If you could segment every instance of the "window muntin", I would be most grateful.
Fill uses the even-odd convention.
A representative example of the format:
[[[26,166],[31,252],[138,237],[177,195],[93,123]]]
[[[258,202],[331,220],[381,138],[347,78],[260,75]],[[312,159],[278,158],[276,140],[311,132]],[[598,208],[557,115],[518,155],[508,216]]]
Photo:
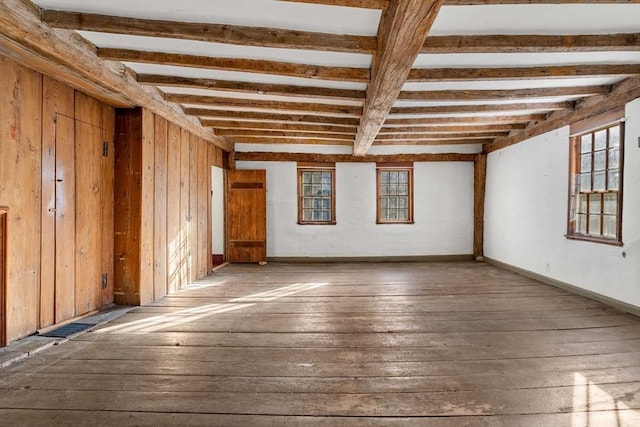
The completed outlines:
[[[333,165],[308,165],[298,166],[298,222],[301,224],[335,224],[335,169]]]
[[[413,168],[412,164],[403,165],[383,164],[378,164],[377,169],[377,222],[386,224],[391,223],[413,223]]]
[[[610,125],[591,131],[581,133],[572,137],[571,145],[572,149],[571,158],[571,186],[568,237],[617,244],[621,244],[622,181],[622,167],[624,126],[622,122],[616,122]]]

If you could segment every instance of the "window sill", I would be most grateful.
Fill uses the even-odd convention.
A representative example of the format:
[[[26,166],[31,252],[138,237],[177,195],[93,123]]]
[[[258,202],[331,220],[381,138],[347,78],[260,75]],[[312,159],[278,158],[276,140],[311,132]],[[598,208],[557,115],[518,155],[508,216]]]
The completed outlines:
[[[594,237],[581,235],[565,235],[566,238],[570,240],[589,241],[587,242],[599,243],[614,246],[619,246],[619,247],[623,246],[623,242],[621,241]]]
[[[300,225],[335,225],[338,223],[334,221],[332,222],[304,222],[298,221],[297,224]]]
[[[396,224],[405,225],[410,225],[416,223],[413,221],[398,221],[394,222],[388,221],[376,221],[376,224],[381,225],[392,225]]]

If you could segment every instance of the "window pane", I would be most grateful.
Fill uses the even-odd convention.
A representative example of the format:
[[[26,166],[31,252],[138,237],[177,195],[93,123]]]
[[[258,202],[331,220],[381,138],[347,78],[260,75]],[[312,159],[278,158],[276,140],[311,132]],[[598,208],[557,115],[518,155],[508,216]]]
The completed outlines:
[[[603,223],[603,236],[610,238],[615,238],[617,234],[616,217],[615,215],[604,215],[603,218],[604,222]]]
[[[312,208],[313,199],[305,197],[304,199],[303,197],[303,208],[307,209]]]
[[[395,209],[390,209],[388,212],[388,219],[391,220],[396,220],[398,219],[397,212]]]
[[[311,183],[312,175],[310,172],[303,172],[303,183]]]
[[[588,153],[592,151],[592,134],[586,134],[588,135],[583,135],[581,139],[581,153]]]
[[[382,210],[383,209],[386,209],[388,206],[388,199],[386,197],[382,197],[380,201]]]
[[[604,213],[607,214],[613,214],[613,215],[617,214],[617,193],[605,193],[604,196]]]
[[[396,207],[397,209],[397,199],[396,197],[393,197],[389,198],[389,208],[395,209]]]
[[[594,191],[598,191],[605,190],[606,186],[606,172],[602,171],[604,172],[598,172],[594,173],[593,178],[593,189]]]
[[[330,211],[323,211],[322,214],[322,220],[325,221],[330,221]]]
[[[311,210],[305,210],[307,209],[303,210],[303,220],[306,221],[311,221],[313,217],[313,215],[312,217],[313,211]]]
[[[397,190],[397,184],[391,184],[389,187],[389,194],[392,195],[396,195],[398,194]]]
[[[401,208],[405,209],[408,208],[408,198],[406,197],[402,197],[398,199],[398,207]]]
[[[408,211],[405,209],[398,211],[398,219],[403,221],[407,221],[408,219]]]
[[[601,216],[599,215],[589,215],[589,229],[588,234],[593,235],[601,235],[600,228]]]
[[[306,196],[311,196],[312,194],[312,189],[311,185],[305,185],[303,188],[303,195]]]
[[[581,157],[581,164],[580,171],[583,172],[589,172],[591,169],[591,154],[589,153],[587,154],[583,154]]]
[[[398,183],[398,172],[390,172],[390,183]]]
[[[408,183],[408,172],[404,171],[399,173],[399,182],[402,183]]]
[[[381,195],[388,195],[389,193],[389,186],[387,185],[382,185],[381,188]]]
[[[581,194],[579,195],[579,199],[578,212],[581,213],[587,213],[587,195],[585,194]]]
[[[408,195],[408,185],[406,184],[401,184],[399,185],[398,186],[398,194],[401,195]]]
[[[595,133],[594,150],[594,151],[601,150],[606,148],[607,136],[607,130],[605,129],[606,130],[602,130]]]
[[[589,173],[582,173],[580,177],[580,190],[583,191],[591,191],[591,174]]]
[[[619,125],[609,129],[609,146],[612,147],[618,147],[620,144],[620,127]]]
[[[605,151],[594,152],[594,170],[598,171],[599,170],[604,170],[606,167],[606,158],[607,152]]]
[[[615,148],[609,150],[608,155],[609,153],[609,163],[608,168],[613,169],[618,168],[619,166],[619,149]]]
[[[615,190],[617,190],[619,186],[619,172],[618,168],[613,170],[608,171],[608,189]]]
[[[601,212],[601,202],[602,198],[601,194],[590,194],[589,199],[589,213],[592,214],[600,214]]]
[[[387,171],[382,171],[380,174],[381,179],[382,183],[387,184],[389,183],[389,172]]]
[[[582,234],[586,234],[587,222],[587,215],[578,215],[577,225],[576,223],[577,230],[576,231]]]

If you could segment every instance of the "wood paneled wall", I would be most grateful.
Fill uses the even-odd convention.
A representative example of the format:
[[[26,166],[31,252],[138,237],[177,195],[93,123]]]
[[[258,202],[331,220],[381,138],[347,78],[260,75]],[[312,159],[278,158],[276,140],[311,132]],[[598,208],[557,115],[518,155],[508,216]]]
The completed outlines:
[[[120,304],[141,304],[158,299],[204,276],[212,269],[211,248],[211,166],[222,166],[222,150],[145,109],[116,111],[116,174],[115,223],[116,229],[115,246],[116,256],[115,301]]]
[[[8,248],[7,261],[6,330],[9,341],[32,333],[36,330],[85,314],[112,302],[113,298],[113,139],[114,109],[52,79],[0,56],[0,180],[0,205],[8,206],[7,223]]]

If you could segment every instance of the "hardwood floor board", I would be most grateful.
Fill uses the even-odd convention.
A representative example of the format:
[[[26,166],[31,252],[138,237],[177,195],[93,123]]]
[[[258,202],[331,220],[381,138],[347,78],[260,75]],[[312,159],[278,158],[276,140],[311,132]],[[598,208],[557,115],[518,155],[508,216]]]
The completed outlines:
[[[107,411],[25,410],[0,410],[0,417],[10,425],[23,425],[26,419],[32,427],[48,427],[52,425],[85,425],[90,418],[97,425],[132,425],[144,427],[184,426],[203,427],[291,427],[295,426],[310,427],[329,427],[342,426],[365,427],[452,427],[469,426],[492,427],[510,427],[571,426],[574,419],[587,418],[593,426],[604,426],[617,424],[622,427],[637,425],[640,421],[640,414],[634,410],[594,411],[577,416],[569,413],[508,416],[440,417],[344,417],[308,416],[304,417],[196,414],[174,413]]]
[[[45,390],[15,390],[0,396],[0,409],[18,409],[23,407],[25,401],[29,402],[29,408],[44,409],[88,410],[93,409],[115,411],[174,412],[226,414],[333,416],[441,416],[511,415],[615,410],[623,402],[625,409],[640,409],[640,395],[637,383],[606,385],[583,401],[576,401],[575,395],[590,394],[589,386],[577,386],[536,389],[406,393],[368,394],[313,393],[298,394],[288,393],[263,393],[191,392],[121,391],[115,394],[108,391],[66,391],[62,393],[51,393]]]
[[[27,375],[19,373],[10,374],[1,380],[1,389],[10,392],[15,390],[88,391],[128,391],[151,390],[161,392],[225,392],[257,394],[261,393],[372,394],[508,390],[574,387],[577,378],[599,388],[619,384],[637,384],[640,376],[640,367],[620,368],[609,368],[579,371],[505,374],[448,375],[426,376],[341,377],[314,377],[311,381],[306,377],[248,376],[217,376],[170,374],[159,374],[145,375],[137,373],[126,376],[111,373],[97,374],[63,373],[31,373]]]
[[[514,345],[505,345],[495,344],[490,346],[429,348],[420,347],[386,348],[369,348],[366,352],[350,348],[271,348],[255,347],[249,350],[245,347],[199,347],[177,346],[149,347],[139,346],[134,343],[124,346],[115,346],[104,345],[99,342],[84,342],[74,341],[49,349],[47,356],[78,360],[142,360],[163,359],[177,361],[191,361],[222,362],[232,360],[243,360],[247,362],[262,362],[266,360],[276,360],[282,363],[331,363],[406,362],[449,361],[511,359],[530,359],[550,357],[565,357],[610,354],[635,353],[640,351],[640,340],[634,340],[576,343],[569,343],[562,346],[552,345],[543,346],[525,343]],[[50,360],[44,357],[35,356],[33,360]]]
[[[132,311],[118,319],[0,370],[0,425],[86,425],[357,426],[597,426],[636,427],[640,420],[640,319],[591,300],[485,264],[469,262],[433,263],[371,263],[230,265],[172,295]]]

